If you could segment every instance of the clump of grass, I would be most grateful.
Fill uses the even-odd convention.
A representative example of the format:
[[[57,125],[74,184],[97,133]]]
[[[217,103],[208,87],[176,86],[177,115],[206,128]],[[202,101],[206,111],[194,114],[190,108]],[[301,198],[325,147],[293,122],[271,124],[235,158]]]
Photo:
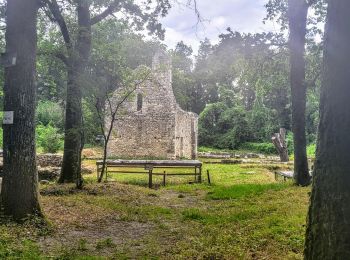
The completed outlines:
[[[87,251],[88,249],[87,244],[87,240],[85,239],[79,239],[78,241],[77,250],[82,251]]]
[[[287,187],[288,184],[280,183],[273,183],[269,184],[245,184],[235,185],[228,187],[219,186],[215,186],[212,191],[208,192],[207,197],[208,198],[214,200],[221,200],[236,199],[244,197],[255,196],[271,190],[281,190]]]
[[[110,238],[106,238],[106,239],[101,240],[97,242],[96,247],[97,250],[101,250],[102,249],[114,247],[116,245],[112,242],[114,241]]]
[[[182,212],[182,219],[185,220],[202,220],[206,217],[198,210],[200,209],[190,208],[192,209],[187,209]]]

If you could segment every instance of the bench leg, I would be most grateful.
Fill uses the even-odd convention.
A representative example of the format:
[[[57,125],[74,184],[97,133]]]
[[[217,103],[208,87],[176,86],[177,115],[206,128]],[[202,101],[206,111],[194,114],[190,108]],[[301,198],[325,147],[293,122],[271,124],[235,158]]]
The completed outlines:
[[[163,181],[163,185],[165,188],[166,184],[166,173],[164,170]]]
[[[149,170],[149,188],[152,189],[153,185],[153,178],[152,180],[153,175],[152,177],[153,173],[152,170]]]
[[[202,181],[202,167],[200,167],[199,170],[198,182],[201,183]]]

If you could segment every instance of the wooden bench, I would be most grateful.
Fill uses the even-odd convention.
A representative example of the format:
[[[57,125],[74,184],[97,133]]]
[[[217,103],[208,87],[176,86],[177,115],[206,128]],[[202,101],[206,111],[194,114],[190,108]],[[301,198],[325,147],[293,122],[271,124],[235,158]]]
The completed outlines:
[[[147,174],[149,177],[149,181],[148,185],[151,189],[153,186],[153,176],[163,176],[163,185],[165,186],[167,176],[194,176],[194,181],[201,183],[202,179],[202,163],[197,160],[109,160],[106,162],[105,175],[107,180],[108,173],[140,174]],[[167,173],[165,169],[189,169],[194,171],[190,173],[186,172],[175,172]],[[103,161],[96,161],[97,171],[97,178],[99,178],[103,165]],[[163,173],[155,173],[153,169],[164,169]],[[131,170],[119,169],[121,168],[128,168]]]

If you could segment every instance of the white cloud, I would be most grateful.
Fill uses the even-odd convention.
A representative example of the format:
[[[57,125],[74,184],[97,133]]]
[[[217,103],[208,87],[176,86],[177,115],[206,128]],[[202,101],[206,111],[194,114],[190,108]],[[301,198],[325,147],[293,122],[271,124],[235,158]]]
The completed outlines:
[[[166,37],[165,42],[169,47],[173,48],[179,41],[183,40],[186,44],[190,44],[196,52],[198,50],[199,42],[206,37],[210,39],[214,43],[218,41],[218,35],[225,32],[227,27],[231,27],[233,31],[250,32],[254,33],[264,31],[272,31],[274,28],[272,23],[263,24],[262,21],[266,14],[264,5],[268,0],[197,0],[199,12],[204,19],[203,23],[198,24],[197,18],[193,9],[186,7],[187,0],[178,0],[179,4],[174,3],[169,15],[161,21],[166,29]]]

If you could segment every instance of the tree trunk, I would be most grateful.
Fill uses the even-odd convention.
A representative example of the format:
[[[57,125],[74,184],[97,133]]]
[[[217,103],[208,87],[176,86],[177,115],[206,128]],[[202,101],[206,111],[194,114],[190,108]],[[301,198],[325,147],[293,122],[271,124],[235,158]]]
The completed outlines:
[[[91,22],[89,5],[86,1],[80,0],[77,7],[79,29],[77,41],[74,50],[70,55],[68,73],[67,96],[65,130],[65,134],[64,153],[61,174],[59,180],[60,183],[71,182],[76,182],[78,187],[81,187],[82,183],[81,170],[81,153],[83,145],[83,127],[82,96],[82,90],[84,82],[84,74],[90,54],[91,46]]]
[[[278,152],[280,157],[281,162],[288,162],[289,160],[288,150],[286,140],[286,130],[283,128],[281,128],[279,133],[275,133],[272,138],[272,141]]]
[[[290,58],[291,72],[290,76],[292,100],[292,128],[294,136],[294,178],[297,185],[306,186],[310,184],[311,178],[309,174],[306,150],[305,116],[306,98],[305,69],[305,60],[304,56],[305,52],[307,15],[308,11],[308,5],[305,0],[288,0],[288,13],[290,32],[289,46],[290,50]]]
[[[350,18],[349,14],[350,6],[350,0],[328,1],[328,9],[324,51],[324,66],[322,87],[321,92],[319,132],[315,165],[313,177],[313,187],[309,212],[306,238],[305,259],[350,259],[350,162],[349,157],[350,137],[349,133],[350,125],[350,75],[349,71],[350,61]]]
[[[16,219],[20,219],[33,214],[41,214],[38,190],[38,181],[36,161],[35,130],[35,120],[36,88],[35,84],[36,60],[37,36],[36,26],[38,6],[36,0],[12,0],[7,2],[6,53],[17,53],[17,60],[16,65],[5,69],[4,104],[5,111],[14,111],[14,120],[12,125],[4,125],[4,164],[3,168],[4,174],[2,185],[2,203],[5,214],[11,215]]]

